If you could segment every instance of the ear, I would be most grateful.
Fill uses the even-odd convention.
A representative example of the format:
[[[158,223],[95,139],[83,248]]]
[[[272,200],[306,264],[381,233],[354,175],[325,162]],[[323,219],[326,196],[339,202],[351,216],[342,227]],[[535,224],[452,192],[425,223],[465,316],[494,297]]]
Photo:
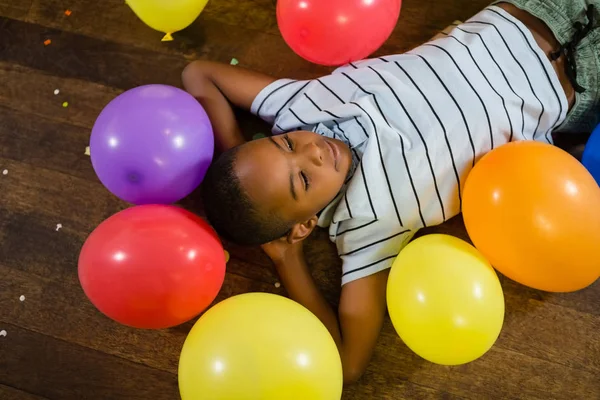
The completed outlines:
[[[309,219],[303,222],[297,223],[292,227],[287,237],[288,243],[293,244],[304,240],[310,235],[317,225],[318,221],[318,217],[315,215]]]

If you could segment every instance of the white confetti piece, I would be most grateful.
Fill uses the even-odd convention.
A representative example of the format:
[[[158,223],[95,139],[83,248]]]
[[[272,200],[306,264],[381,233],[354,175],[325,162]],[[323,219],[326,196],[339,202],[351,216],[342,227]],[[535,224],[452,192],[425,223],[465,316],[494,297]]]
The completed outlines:
[[[25,301],[25,296],[23,295],[21,295],[19,299],[22,303],[23,302]]]
[[[278,288],[282,285],[278,282],[277,282],[274,284],[275,288]]]
[[[54,95],[58,95],[60,92],[60,90],[59,89],[55,89],[54,91]]]
[[[60,224],[60,223],[56,225],[56,231],[58,231],[63,227],[62,224]]]
[[[86,146],[84,154],[88,156],[90,156],[90,146]]]
[[[1,330],[0,332],[0,336],[6,337],[7,335],[7,331],[5,330]]]
[[[3,175],[7,175],[8,174],[8,170],[6,169],[5,168],[2,172]]]

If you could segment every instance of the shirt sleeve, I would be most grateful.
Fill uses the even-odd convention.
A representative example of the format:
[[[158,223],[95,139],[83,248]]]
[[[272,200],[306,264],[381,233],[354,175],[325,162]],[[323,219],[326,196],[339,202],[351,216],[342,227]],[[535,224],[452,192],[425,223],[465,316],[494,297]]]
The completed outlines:
[[[288,79],[282,79],[274,82],[265,87],[257,96],[253,102],[250,111],[255,115],[272,124],[274,133],[279,133],[299,128],[308,125],[297,119],[284,118],[290,113],[290,109],[298,100],[302,99],[304,93],[309,85],[310,81],[300,81]]]
[[[364,60],[355,61],[341,66],[334,70],[332,74],[339,74],[345,72],[350,72],[354,70],[371,66],[375,66],[382,63],[388,63],[383,56],[379,58],[363,59]]]
[[[408,243],[416,232],[385,220],[350,220],[340,226],[336,226],[337,232],[335,239],[338,252],[343,262],[342,285],[355,280],[371,275],[391,267],[393,262],[399,253]]]
[[[348,83],[347,77],[342,74],[332,74],[315,79],[300,81],[285,79],[276,81],[265,87],[255,98],[250,111],[272,125],[274,134],[300,129],[305,130],[314,130],[318,124],[326,124],[330,130],[336,124],[341,125],[345,122],[361,115],[361,109],[349,103],[357,99],[357,87]],[[357,126],[350,130],[357,130]],[[349,137],[353,132],[348,132]]]

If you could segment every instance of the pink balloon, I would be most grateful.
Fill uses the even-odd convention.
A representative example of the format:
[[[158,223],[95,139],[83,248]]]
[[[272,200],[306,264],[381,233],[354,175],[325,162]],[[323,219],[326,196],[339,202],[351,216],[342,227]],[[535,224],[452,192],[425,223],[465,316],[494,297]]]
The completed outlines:
[[[397,22],[401,7],[401,0],[279,0],[277,7],[277,16],[279,27],[283,37],[289,46],[299,55],[309,61],[319,64],[332,66],[345,64],[352,61],[364,59],[380,47],[391,34]]]

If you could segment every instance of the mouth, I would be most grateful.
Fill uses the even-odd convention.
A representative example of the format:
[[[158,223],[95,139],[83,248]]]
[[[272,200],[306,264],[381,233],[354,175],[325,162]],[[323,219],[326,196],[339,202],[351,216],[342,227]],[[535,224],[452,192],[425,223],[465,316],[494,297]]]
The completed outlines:
[[[330,153],[333,163],[334,168],[338,171],[339,150],[339,148],[333,143],[328,140],[325,140],[326,143],[329,149]]]

